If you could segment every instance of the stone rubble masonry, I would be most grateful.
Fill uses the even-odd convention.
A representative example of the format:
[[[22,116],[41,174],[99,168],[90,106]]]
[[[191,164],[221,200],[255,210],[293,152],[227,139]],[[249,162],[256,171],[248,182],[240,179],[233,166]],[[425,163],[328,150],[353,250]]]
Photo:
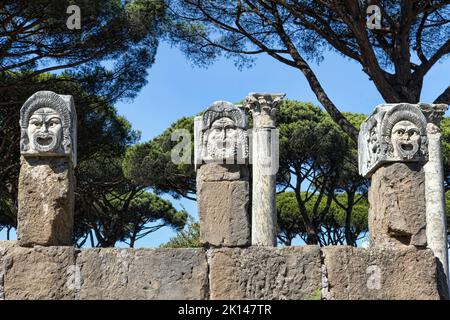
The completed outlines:
[[[75,181],[73,167],[69,158],[59,157],[55,158],[47,157],[37,157],[35,158],[21,159],[21,165],[19,181],[18,208],[18,226],[17,233],[20,246],[29,247],[36,245],[49,246],[57,246],[72,245],[74,196],[74,187]]]
[[[438,289],[440,273],[437,269],[434,256],[431,250],[417,250],[413,245],[399,249],[375,248],[368,249],[339,246],[320,248],[316,246],[307,246],[280,248],[261,247],[204,249],[200,248],[178,249],[121,249],[113,248],[77,250],[71,247],[38,247],[30,248],[20,247],[16,241],[0,241],[0,299],[28,299],[104,299],[193,299],[197,300],[218,299],[430,299],[448,298],[448,293]]]
[[[201,165],[197,173],[198,206],[200,221],[200,235],[201,243],[208,246],[219,247],[227,247],[250,246],[251,230],[249,208],[249,195],[248,168],[241,165],[223,165],[215,163]]]

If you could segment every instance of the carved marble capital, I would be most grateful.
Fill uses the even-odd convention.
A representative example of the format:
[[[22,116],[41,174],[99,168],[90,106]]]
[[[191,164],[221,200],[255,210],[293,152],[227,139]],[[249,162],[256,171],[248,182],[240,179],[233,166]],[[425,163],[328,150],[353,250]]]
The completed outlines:
[[[420,110],[421,109],[425,116],[429,125],[428,127],[428,131],[432,134],[436,132],[440,132],[440,123],[444,115],[448,108],[448,105],[444,104],[428,104],[423,103],[419,104],[419,106]]]
[[[52,156],[66,156],[71,158],[74,166],[76,165],[77,153],[77,121],[74,103],[72,96],[64,95],[59,95],[50,91],[39,91],[32,95],[24,104],[21,109],[20,114],[21,139],[20,146],[21,154],[26,157],[37,156],[41,157]]]
[[[277,108],[282,101],[286,94],[253,93],[250,93],[246,98],[246,107],[252,112],[253,120],[253,128],[275,128],[276,124],[276,118]]]
[[[418,162],[425,163],[428,159],[427,120],[419,105],[415,104],[399,103],[401,104],[383,104],[376,107],[374,111],[363,123],[360,130],[358,141],[359,173],[366,177],[370,177],[375,170],[385,163],[392,162]]]
[[[229,102],[223,101],[216,101],[200,116],[195,118],[194,124],[195,144],[195,161],[196,167],[204,163],[244,164],[247,162],[249,152],[247,132],[248,122],[245,111]]]

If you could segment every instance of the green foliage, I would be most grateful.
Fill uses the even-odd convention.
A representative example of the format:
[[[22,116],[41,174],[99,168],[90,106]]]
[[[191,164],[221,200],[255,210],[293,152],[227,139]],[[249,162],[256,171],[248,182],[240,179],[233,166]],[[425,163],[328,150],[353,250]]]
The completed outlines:
[[[279,220],[279,225],[291,222],[300,221],[300,225],[298,227],[298,233],[305,232],[305,228],[301,223],[301,215],[300,215],[294,192],[283,192],[277,196],[277,202],[276,206]],[[367,231],[368,226],[367,221],[368,211],[369,205],[367,199],[363,198],[353,207],[352,224],[356,226],[361,230]],[[336,223],[343,227],[345,223],[346,212],[334,202],[331,206],[330,213]],[[313,217],[313,206],[316,201],[311,201],[305,204],[309,216]],[[347,199],[344,194],[338,194],[337,198],[343,202]],[[319,203],[319,208],[322,209],[326,206],[324,199]],[[313,196],[314,200],[317,200],[317,196]],[[306,192],[302,192],[302,195],[305,196]]]
[[[294,192],[284,192],[277,195],[276,204],[278,220],[278,239],[285,245],[291,245],[292,239],[299,236],[306,241],[308,237],[302,216]],[[323,242],[333,244],[344,243],[344,234],[347,212],[334,201],[327,211],[327,216],[321,222],[319,229],[323,234]],[[368,213],[369,205],[367,199],[364,197],[352,207],[351,222],[352,228],[357,235],[368,230]],[[318,202],[318,208],[321,212],[326,206],[326,198],[319,200],[317,196],[313,195],[305,204],[306,213],[310,219],[314,219],[315,206]],[[339,202],[347,206],[347,197],[344,193],[336,195]],[[332,243],[332,239],[326,239],[332,234],[336,241]],[[301,192],[302,197],[306,198],[306,192]]]
[[[183,129],[190,136],[187,137],[186,153],[188,157],[189,163],[192,163],[193,147],[193,125],[194,117],[180,119],[174,123],[160,135],[146,143],[136,145],[129,149],[126,155],[124,163],[124,169],[125,175],[136,183],[142,184],[152,188],[157,192],[166,192],[177,198],[181,196],[191,199],[195,199],[196,187],[194,165],[183,163],[175,164],[172,160],[172,149],[183,140],[182,136],[178,140],[172,141],[172,133],[178,129]]]
[[[448,57],[449,49],[450,28],[448,22],[450,18],[449,4],[445,1],[330,1],[292,0],[288,1],[274,0],[218,1],[172,0],[168,2],[168,39],[182,50],[194,65],[208,66],[222,57],[232,59],[238,68],[254,66],[258,56],[265,54],[277,61],[302,73],[314,94],[336,124],[356,142],[359,132],[333,102],[320,82],[320,76],[314,72],[311,63],[320,63],[326,56],[325,51],[333,51],[358,64],[374,85],[386,102],[396,103],[400,101],[414,103],[420,101],[425,76],[438,62]],[[365,28],[368,21],[367,8],[374,3],[378,4],[382,12],[381,26],[376,28]],[[435,103],[450,103],[450,86],[436,98]]]
[[[177,230],[183,228],[188,214],[184,211],[177,211],[170,202],[144,190],[142,186],[133,183],[124,177],[122,170],[122,154],[116,154],[114,158],[101,155],[81,163],[77,171],[77,177],[81,178],[82,184],[78,185],[77,204],[75,215],[75,239],[80,247],[91,237],[91,246],[107,247],[112,246],[119,241],[126,242],[133,248],[136,241],[153,232],[165,226],[173,228]],[[97,243],[92,243],[92,232],[95,236]]]
[[[280,161],[281,165],[285,170],[289,167],[295,167],[300,170],[299,166],[306,162],[315,162],[330,168],[335,163],[339,163],[346,148],[344,136],[339,131],[336,125],[317,107],[309,103],[304,103],[288,100],[281,104],[278,121],[278,127],[280,131]]]
[[[361,197],[361,199],[353,206],[352,211],[351,220],[352,226],[357,229],[359,234],[362,231],[368,231],[368,215],[369,205],[367,197]],[[332,216],[339,226],[345,227],[346,211],[335,202],[331,205]],[[345,194],[339,194],[335,197],[339,200],[337,201],[344,203],[344,207],[346,204],[347,198]],[[359,193],[358,196],[362,196]]]
[[[132,98],[145,85],[148,68],[153,64],[159,37],[161,36],[161,24],[165,18],[165,8],[162,0],[136,0],[132,1],[106,0],[91,1],[87,0],[70,1],[66,0],[8,0],[2,2],[2,16],[4,31],[0,33],[3,44],[0,49],[1,60],[0,73],[15,73],[15,82],[2,83],[0,93],[12,88],[22,88],[27,81],[40,74],[57,70],[65,70],[64,75],[81,84],[82,90],[92,95],[102,97],[110,102],[125,98]],[[81,9],[81,30],[70,30],[65,23],[69,16],[66,11],[70,4],[76,4]],[[109,68],[105,67],[104,61],[109,61]]]
[[[293,239],[297,236],[306,232],[306,228],[303,221],[295,196],[294,192],[284,192],[276,196],[276,205],[278,221],[278,237],[284,245],[291,245]]]
[[[184,248],[197,247],[201,247],[200,238],[200,228],[199,223],[192,222],[188,224],[187,230],[183,230],[179,232],[176,236],[172,238],[165,244],[160,247],[164,248]]]
[[[317,288],[312,295],[308,297],[307,300],[321,300],[322,298],[322,290],[321,288]]]
[[[357,169],[357,155],[356,144],[332,121],[331,117],[312,104],[286,100],[280,107],[278,122],[278,127],[280,131],[280,168],[277,178],[279,189],[284,191],[291,190],[294,194],[285,197],[295,201],[297,208],[295,215],[290,217],[287,213],[282,215],[279,238],[285,245],[290,245],[292,239],[300,233],[308,244],[346,244],[356,245],[356,239],[361,230],[358,226],[354,225],[351,217],[355,206],[361,196],[365,198],[366,188],[366,180],[359,176]],[[348,114],[349,119],[356,125],[360,125],[365,117],[358,114]],[[336,221],[337,217],[333,211],[335,206],[345,211],[345,221]],[[295,204],[290,201],[290,207]],[[343,238],[342,230],[345,230]]]
[[[448,117],[444,117],[441,122],[440,126],[442,134],[442,153],[443,157],[444,177],[444,186],[446,191],[450,190],[450,118]]]

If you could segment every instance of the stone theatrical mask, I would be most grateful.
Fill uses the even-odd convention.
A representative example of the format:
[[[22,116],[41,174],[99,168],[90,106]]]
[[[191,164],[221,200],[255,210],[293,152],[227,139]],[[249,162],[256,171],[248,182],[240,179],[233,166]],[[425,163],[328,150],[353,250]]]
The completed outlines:
[[[206,148],[208,158],[215,159],[230,159],[236,156],[237,152],[239,134],[235,123],[232,119],[228,118],[220,118],[212,123],[211,128],[205,132]]]
[[[366,177],[370,177],[372,173],[384,163],[393,162],[419,162],[424,163],[428,160],[427,135],[426,131],[427,123],[425,116],[418,105],[402,103],[400,104],[385,104],[377,106],[371,116],[368,117],[361,126],[358,140],[359,170],[360,174]]]
[[[21,125],[21,154],[25,156],[66,156],[71,157],[74,165],[76,164],[76,114],[72,96],[64,96],[48,91],[40,91],[31,96],[25,103],[21,110],[20,127]]]
[[[391,136],[391,142],[393,146],[394,156],[402,159],[407,160],[413,159],[414,155],[419,151],[421,142],[420,132],[418,128],[415,124],[410,121],[406,120],[401,120],[394,125],[392,129]]]
[[[59,114],[50,108],[42,108],[35,111],[30,118],[28,123],[27,134],[28,134],[30,150],[36,151],[38,153],[62,153],[62,120]]]
[[[246,132],[247,124],[247,118],[244,111],[228,102],[222,101],[218,101],[208,108],[201,117],[197,117],[195,123],[195,133],[196,164],[201,164],[202,162],[239,163],[245,162],[248,157],[248,141]]]

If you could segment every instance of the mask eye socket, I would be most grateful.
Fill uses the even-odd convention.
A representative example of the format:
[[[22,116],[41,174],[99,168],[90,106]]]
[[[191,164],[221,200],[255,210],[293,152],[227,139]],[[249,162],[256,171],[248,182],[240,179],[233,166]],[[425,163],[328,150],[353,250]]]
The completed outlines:
[[[41,121],[37,119],[31,119],[29,123],[30,123],[30,125],[37,127],[41,127],[42,125],[42,121]]]
[[[409,136],[416,136],[420,134],[415,130],[411,130],[408,132]]]
[[[59,119],[54,118],[53,120],[52,118],[49,122],[49,127],[53,127],[59,125],[60,123]]]

